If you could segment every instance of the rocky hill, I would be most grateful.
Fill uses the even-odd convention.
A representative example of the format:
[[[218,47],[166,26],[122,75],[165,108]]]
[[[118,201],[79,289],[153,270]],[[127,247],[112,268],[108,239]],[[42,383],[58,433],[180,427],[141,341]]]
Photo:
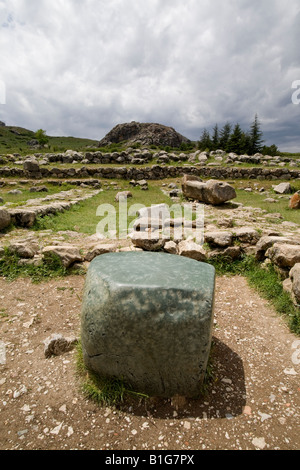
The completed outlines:
[[[175,147],[179,147],[183,143],[190,143],[189,139],[183,136],[170,127],[155,123],[141,123],[133,121],[134,122],[121,124],[114,127],[99,143],[100,147],[108,145],[111,143],[119,143],[125,141],[130,144],[139,143],[143,145],[157,145]]]

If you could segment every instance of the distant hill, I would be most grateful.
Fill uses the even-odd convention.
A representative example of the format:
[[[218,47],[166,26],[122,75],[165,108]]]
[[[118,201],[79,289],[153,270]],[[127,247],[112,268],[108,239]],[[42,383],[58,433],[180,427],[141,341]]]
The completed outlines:
[[[63,152],[70,149],[80,151],[89,148],[96,148],[98,145],[98,141],[89,139],[70,137],[54,137],[48,136],[49,140],[47,147],[42,149],[35,147],[34,148],[35,132],[21,127],[0,125],[0,154],[16,153],[27,154],[37,152]]]
[[[139,143],[142,145],[152,145],[161,146],[180,147],[183,143],[188,144],[190,140],[178,133],[171,127],[155,123],[140,123],[134,121],[130,123],[119,124],[112,129],[99,143],[99,147],[114,144],[125,143],[129,145]]]

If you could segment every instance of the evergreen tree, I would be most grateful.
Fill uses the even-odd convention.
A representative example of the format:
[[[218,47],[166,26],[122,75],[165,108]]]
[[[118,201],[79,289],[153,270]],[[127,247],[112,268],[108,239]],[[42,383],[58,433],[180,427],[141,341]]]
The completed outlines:
[[[242,150],[242,144],[243,132],[239,124],[236,124],[234,128],[233,132],[230,136],[227,146],[227,151],[229,152],[233,152],[237,154],[241,154]]]
[[[250,155],[251,153],[251,138],[249,134],[244,132],[243,131],[240,146],[240,153]]]
[[[228,150],[228,143],[230,138],[231,132],[231,124],[227,122],[222,129],[220,135],[220,148],[225,151],[227,152]]]
[[[213,150],[217,150],[220,146],[220,140],[218,124],[216,124],[213,130],[212,142],[212,146]]]
[[[212,143],[209,132],[208,133],[207,129],[204,129],[199,142],[199,149],[203,150],[203,151],[207,150],[211,150],[212,146]]]
[[[257,114],[256,114],[253,122],[250,129],[250,154],[254,154],[260,152],[262,149],[262,143],[264,142],[262,138],[263,133],[260,129],[260,122],[259,122]]]

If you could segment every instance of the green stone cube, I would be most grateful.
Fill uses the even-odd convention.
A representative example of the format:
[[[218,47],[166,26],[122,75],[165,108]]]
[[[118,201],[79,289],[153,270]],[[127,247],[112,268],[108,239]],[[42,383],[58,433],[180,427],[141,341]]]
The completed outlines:
[[[84,361],[87,367],[100,376],[123,379],[125,383],[135,391],[158,397],[171,397],[178,395],[189,397],[198,397],[205,373],[211,347],[215,286],[215,270],[211,265],[180,256],[163,253],[143,252],[124,252],[100,255],[93,260],[88,270],[85,286],[82,309],[81,334]]]

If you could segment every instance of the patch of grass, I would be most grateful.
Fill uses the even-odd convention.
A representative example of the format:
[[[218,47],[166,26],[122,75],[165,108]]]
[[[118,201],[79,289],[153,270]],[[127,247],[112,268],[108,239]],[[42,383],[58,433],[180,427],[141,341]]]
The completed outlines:
[[[110,378],[105,377],[101,377],[91,371],[87,370],[83,360],[82,347],[80,340],[77,346],[77,352],[76,363],[78,375],[83,380],[81,385],[82,391],[86,397],[101,406],[119,406],[129,397],[134,397],[139,400],[146,400],[149,398],[147,395],[133,391],[121,380],[114,377]]]
[[[263,268],[260,263],[256,260],[254,256],[245,256],[240,260],[232,260],[223,256],[220,256],[209,262],[215,266],[218,275],[240,275],[246,277],[250,286],[254,288],[261,296],[270,302],[277,312],[285,318],[291,331],[300,336],[300,310],[294,304],[289,293],[284,290],[280,277],[272,264]]]
[[[127,207],[129,208],[135,205],[149,206],[153,204],[158,204],[165,203],[172,206],[172,201],[168,196],[164,196],[158,186],[154,184],[149,185],[149,190],[145,191],[138,187],[131,188],[128,181],[120,180],[117,187],[109,186],[110,189],[105,189],[96,196],[86,201],[84,201],[74,206],[68,211],[51,216],[47,216],[42,218],[38,218],[34,228],[36,230],[45,230],[50,229],[54,231],[75,231],[91,235],[96,233],[97,225],[102,221],[108,217],[109,214],[97,215],[97,210],[99,206],[109,204],[115,210],[115,214],[112,212],[111,217],[107,219],[107,224],[112,227],[114,223],[114,217],[116,213],[116,225],[117,237],[119,234],[119,203],[115,201],[115,197],[118,192],[127,190],[131,191],[133,197],[127,200]],[[138,215],[128,216],[128,224],[130,224]]]
[[[20,277],[27,277],[31,279],[33,283],[39,283],[54,278],[58,278],[65,277],[68,273],[67,269],[62,264],[60,259],[57,255],[51,254],[38,265],[28,264],[20,264],[20,257],[6,248],[4,254],[0,260],[0,276],[9,281],[12,281]]]
[[[38,186],[43,186],[47,187],[48,191],[42,192],[29,192],[29,186],[18,185],[14,187],[9,187],[1,188],[0,195],[3,199],[5,203],[10,203],[16,206],[20,206],[25,204],[30,199],[38,199],[42,198],[59,193],[63,191],[68,191],[75,188],[70,184],[62,184],[61,186],[53,185],[43,182]],[[8,194],[13,189],[17,189],[23,192],[20,194]],[[14,207],[11,204],[10,207]]]
[[[295,210],[289,209],[289,199],[292,195],[285,195],[281,198],[273,192],[272,186],[280,183],[280,181],[262,181],[256,182],[259,187],[263,187],[267,190],[261,193],[256,191],[248,192],[241,189],[236,189],[237,195],[235,202],[241,203],[247,206],[260,208],[267,211],[268,214],[276,213],[280,213],[285,220],[290,222],[299,223],[300,222],[299,211]],[[300,190],[300,184],[299,180],[294,180],[289,182],[295,192]],[[268,198],[272,198],[276,200],[276,203],[264,202]],[[250,180],[248,185],[252,186],[256,183]],[[248,183],[247,181],[242,181],[245,188]],[[234,186],[241,183],[241,181],[235,181]],[[272,223],[276,223],[273,219],[269,219]],[[281,223],[280,219],[277,223]]]

